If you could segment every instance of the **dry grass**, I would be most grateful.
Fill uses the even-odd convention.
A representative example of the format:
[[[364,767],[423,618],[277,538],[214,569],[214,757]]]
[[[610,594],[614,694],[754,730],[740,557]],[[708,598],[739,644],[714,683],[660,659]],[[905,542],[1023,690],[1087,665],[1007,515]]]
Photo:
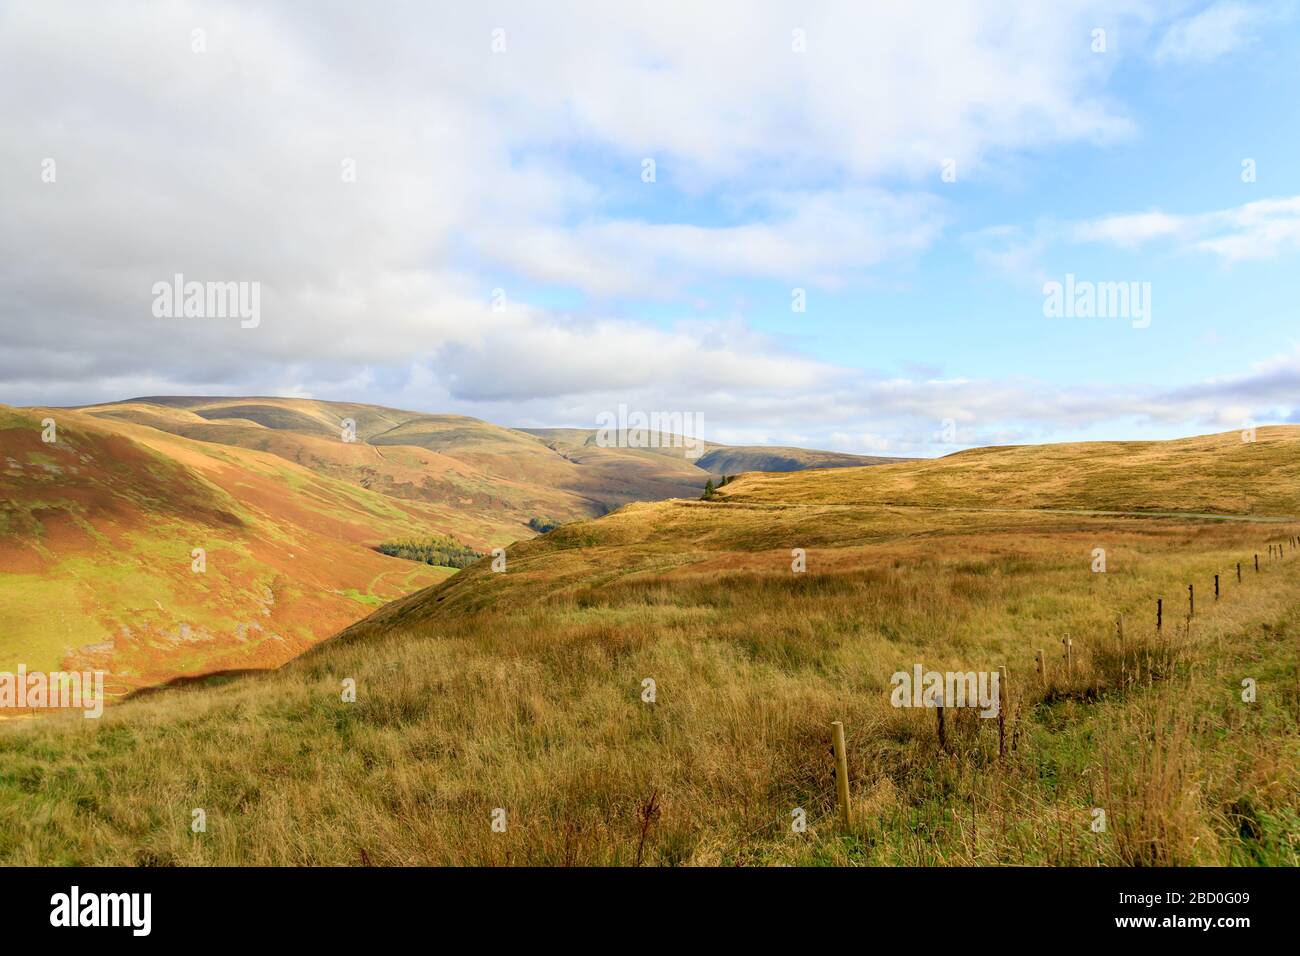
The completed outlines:
[[[1104,864],[1214,863],[1292,865],[1300,862],[1300,709],[1295,671],[1300,620],[1300,554],[1249,569],[1250,555],[1300,532],[1300,525],[1171,518],[889,507],[843,500],[854,471],[784,479],[825,484],[825,502],[780,502],[770,477],[734,481],[727,500],[639,505],[511,548],[505,575],[478,564],[436,589],[398,602],[276,673],[153,696],[112,709],[99,723],[63,718],[0,731],[0,857],[11,863],[337,864]],[[939,750],[933,710],[890,707],[890,675],[918,663],[936,671],[1009,669],[1011,753],[999,758],[996,721],[949,711],[947,753]],[[829,724],[845,721],[855,805],[851,833],[836,828]],[[1197,583],[1197,613],[1189,628],[1180,610],[1188,581]],[[1074,674],[1064,672],[1060,640],[1074,639]],[[808,571],[792,574],[790,548],[806,548]],[[207,810],[208,832],[190,833],[191,809]],[[1107,548],[1108,572],[1091,572],[1092,548]],[[1258,681],[1258,702],[1241,702],[1241,679]],[[1048,680],[1035,675],[1034,650],[1049,653]],[[339,700],[345,677],[357,680],[357,703]],[[1165,628],[1154,632],[1155,598],[1165,598]],[[794,809],[807,811],[807,833],[791,832]],[[507,810],[507,832],[492,832],[493,809]],[[1091,830],[1094,807],[1107,811],[1106,832]],[[655,680],[656,702],[642,701],[644,679]],[[1224,575],[1221,600],[1211,598],[1213,573]],[[1248,562],[1240,586],[1232,568]]]

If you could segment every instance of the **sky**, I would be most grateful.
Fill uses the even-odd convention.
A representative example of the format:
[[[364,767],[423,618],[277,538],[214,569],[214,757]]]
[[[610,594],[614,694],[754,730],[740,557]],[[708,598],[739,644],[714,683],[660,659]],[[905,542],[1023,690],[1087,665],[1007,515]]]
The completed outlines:
[[[77,3],[0,1],[0,403],[63,406],[167,394],[299,396],[466,414],[507,425],[592,427],[614,409],[691,413],[712,442],[799,445],[868,454],[931,456],[985,444],[1173,437],[1300,420],[1300,7],[1296,1],[788,3]],[[179,274],[183,283],[235,283],[257,302],[256,320],[203,299],[195,314],[159,298]]]

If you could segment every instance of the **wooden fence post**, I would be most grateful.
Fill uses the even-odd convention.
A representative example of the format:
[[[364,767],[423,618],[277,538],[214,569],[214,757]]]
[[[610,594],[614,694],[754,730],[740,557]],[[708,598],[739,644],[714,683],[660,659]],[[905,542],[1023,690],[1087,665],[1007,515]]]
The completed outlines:
[[[1156,627],[1158,631],[1162,629],[1162,606],[1163,602],[1162,599],[1157,599],[1157,614]]]
[[[1219,574],[1216,573],[1214,576],[1215,587],[1214,594],[1215,600],[1218,600],[1220,591]]]
[[[1067,679],[1073,681],[1073,670],[1072,639],[1067,636],[1063,640],[1067,673]]]
[[[1254,556],[1254,567],[1256,572],[1259,573],[1259,566],[1258,555],[1257,552]]]
[[[1009,695],[1007,691],[1007,672],[1005,666],[999,666],[999,679],[998,712],[999,758],[1005,758],[1006,752],[1005,716],[1009,701]]]
[[[1236,570],[1237,580],[1239,584],[1241,581],[1241,565],[1239,561],[1236,566]]]
[[[1047,662],[1043,650],[1038,649],[1035,656],[1037,669],[1038,674],[1043,685],[1046,687],[1047,681]]]
[[[836,763],[836,775],[837,801],[839,812],[840,822],[845,829],[849,829],[851,821],[849,800],[850,796],[845,739],[843,723],[835,720],[832,724],[833,747]]]
[[[1189,584],[1188,586],[1189,598],[1189,617],[1194,615],[1194,596],[1193,585]]]
[[[939,745],[941,752],[946,752],[946,741],[944,711],[944,701],[941,693],[937,699],[936,713],[937,715],[937,732]]]

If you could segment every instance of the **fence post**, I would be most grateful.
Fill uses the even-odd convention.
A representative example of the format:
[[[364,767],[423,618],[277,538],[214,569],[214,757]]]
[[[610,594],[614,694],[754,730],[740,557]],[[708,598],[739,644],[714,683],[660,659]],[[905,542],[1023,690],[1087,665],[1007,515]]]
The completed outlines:
[[[1157,614],[1156,627],[1158,631],[1162,629],[1162,606],[1163,602],[1162,599],[1157,599]]]
[[[1038,649],[1035,656],[1037,669],[1038,674],[1043,685],[1046,687],[1047,681],[1047,662],[1043,650]]]
[[[1259,573],[1259,566],[1258,555],[1256,552],[1254,555],[1254,567],[1256,572]]]
[[[1067,674],[1067,679],[1073,681],[1073,666],[1072,643],[1072,639],[1068,637],[1063,638],[1063,643],[1065,650],[1065,655]]]
[[[1189,584],[1188,586],[1189,598],[1189,617],[1194,615],[1194,596],[1193,585]]]
[[[1236,566],[1236,570],[1237,580],[1239,584],[1241,581],[1241,565],[1239,561]]]
[[[850,826],[851,819],[849,802],[850,797],[846,751],[843,722],[835,720],[832,724],[833,747],[836,761],[836,773],[837,801],[841,825],[847,830]]]
[[[1220,592],[1219,574],[1215,573],[1214,578],[1215,587],[1214,594],[1215,600],[1218,600]]]
[[[1005,666],[999,666],[999,673],[1000,677],[998,703],[998,713],[999,759],[1005,758],[1006,752],[1005,717],[1006,710],[1009,705],[1009,695],[1007,691],[1007,670]]]

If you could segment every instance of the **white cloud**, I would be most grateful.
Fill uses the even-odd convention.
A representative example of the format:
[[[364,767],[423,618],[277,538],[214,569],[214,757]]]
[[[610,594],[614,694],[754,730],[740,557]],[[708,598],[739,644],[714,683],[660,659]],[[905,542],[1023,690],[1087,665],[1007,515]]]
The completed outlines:
[[[1269,10],[1261,6],[1226,0],[1212,5],[1196,14],[1177,21],[1165,32],[1156,49],[1155,58],[1157,62],[1209,62],[1244,47],[1254,40],[1260,28],[1274,17]]]
[[[1041,260],[1055,246],[1092,243],[1109,245],[1128,252],[1162,244],[1184,254],[1207,254],[1229,265],[1248,260],[1270,260],[1300,250],[1300,195],[1254,201],[1230,208],[1199,213],[1180,214],[1151,210],[1145,212],[1112,214],[1078,222],[1042,222],[1027,230],[1011,226],[992,227],[972,232],[963,238],[979,260],[1018,279],[1040,283],[1048,277]]]
[[[403,6],[189,3],[147,6],[109,0],[94,7],[51,2],[7,4],[0,36],[0,176],[6,187],[1,231],[0,402],[75,402],[170,392],[300,392],[475,414],[526,424],[585,423],[621,401],[647,408],[693,407],[722,430],[813,443],[841,435],[863,452],[902,432],[894,451],[927,447],[937,422],[950,416],[992,436],[1134,414],[1133,397],[1079,402],[1041,383],[919,378],[887,380],[798,355],[790,346],[715,315],[661,326],[641,306],[693,302],[711,282],[749,279],[833,289],[914,259],[933,244],[949,218],[938,180],[941,161],[955,157],[961,181],[1010,155],[1127,136],[1133,124],[1103,91],[1120,52],[1096,58],[1087,43],[1096,23],[1140,34],[1154,17],[1151,5],[1104,0],[952,0],[938,17],[926,4],[656,3],[652,7],[579,3]],[[1091,224],[1096,241],[1148,242],[1163,236],[1237,259],[1293,242],[1294,209],[1260,207],[1198,229],[1181,218]],[[214,320],[155,320],[149,312],[151,284],[180,271],[191,278],[261,281],[263,322],[255,331]],[[657,183],[639,181],[641,158],[657,160]],[[507,52],[491,53],[491,30],[505,29]],[[43,158],[57,161],[57,182],[40,181]],[[807,53],[791,52],[793,28],[806,30]],[[503,285],[509,306],[493,312],[488,296]],[[190,48],[193,29],[207,30],[205,53]],[[356,160],[357,182],[342,181],[343,160]]]
[[[1078,224],[1073,231],[1073,236],[1077,241],[1092,242],[1104,242],[1130,249],[1157,239],[1178,237],[1187,231],[1187,218],[1153,211],[1144,213],[1110,216]]]
[[[481,250],[495,249],[501,263],[532,278],[581,287],[599,295],[680,296],[695,283],[711,278],[773,279],[800,286],[834,287],[880,263],[909,258],[929,247],[943,226],[938,201],[924,194],[895,196],[880,191],[859,189],[829,193],[773,194],[758,198],[761,217],[734,225],[713,226],[622,220],[589,221],[573,225],[540,224],[529,227],[506,226],[485,229],[475,240]]]
[[[463,7],[248,6],[215,2],[138,5],[111,1],[96,6],[93,32],[79,4],[12,3],[0,35],[0,107],[8,127],[0,145],[6,212],[0,227],[0,282],[6,290],[7,395],[37,386],[69,397],[111,377],[195,382],[264,380],[268,369],[336,368],[348,362],[402,365],[500,338],[502,320],[483,306],[510,274],[595,295],[693,298],[697,284],[738,277],[832,289],[925,250],[943,227],[943,208],[925,189],[951,155],[970,176],[991,152],[1124,135],[1128,121],[1097,93],[1102,81],[1079,38],[1107,3],[953,3],[941,18],[911,4],[834,6],[662,3],[652,13],[615,4],[594,17],[586,4],[511,4],[488,13]],[[151,284],[180,271],[191,278],[261,281],[265,321],[255,335],[211,325],[159,324],[148,311]],[[653,218],[633,209],[643,189],[671,190],[684,198],[682,216]],[[642,156],[657,157],[658,183],[638,181]],[[807,30],[808,53],[791,52],[793,27]],[[506,53],[491,53],[491,30],[506,30]],[[57,162],[57,182],[41,182],[41,162]],[[712,213],[693,215],[690,198],[709,197]],[[875,184],[885,175],[909,184],[889,193]],[[342,182],[343,161],[356,160],[356,183]],[[192,49],[193,30],[206,30],[204,52]],[[548,328],[545,310],[535,309],[536,332]],[[630,340],[648,333],[624,318]],[[613,321],[587,308],[587,322]]]
[[[648,326],[608,321],[572,322],[523,313],[514,320],[495,324],[472,344],[453,344],[440,351],[433,362],[454,398],[465,401],[517,401],[582,396],[594,393],[641,392],[653,387],[660,395],[745,391],[776,393],[811,391],[840,369],[780,351],[778,345],[751,333],[738,323],[680,327],[670,332]]]
[[[1130,249],[1160,240],[1170,240],[1183,249],[1210,253],[1230,263],[1242,260],[1273,258],[1300,247],[1300,195],[1249,202],[1236,207],[1199,214],[1180,215],[1157,212],[1109,216],[1077,224],[1070,231],[1070,237],[1076,241],[1107,243]]]

